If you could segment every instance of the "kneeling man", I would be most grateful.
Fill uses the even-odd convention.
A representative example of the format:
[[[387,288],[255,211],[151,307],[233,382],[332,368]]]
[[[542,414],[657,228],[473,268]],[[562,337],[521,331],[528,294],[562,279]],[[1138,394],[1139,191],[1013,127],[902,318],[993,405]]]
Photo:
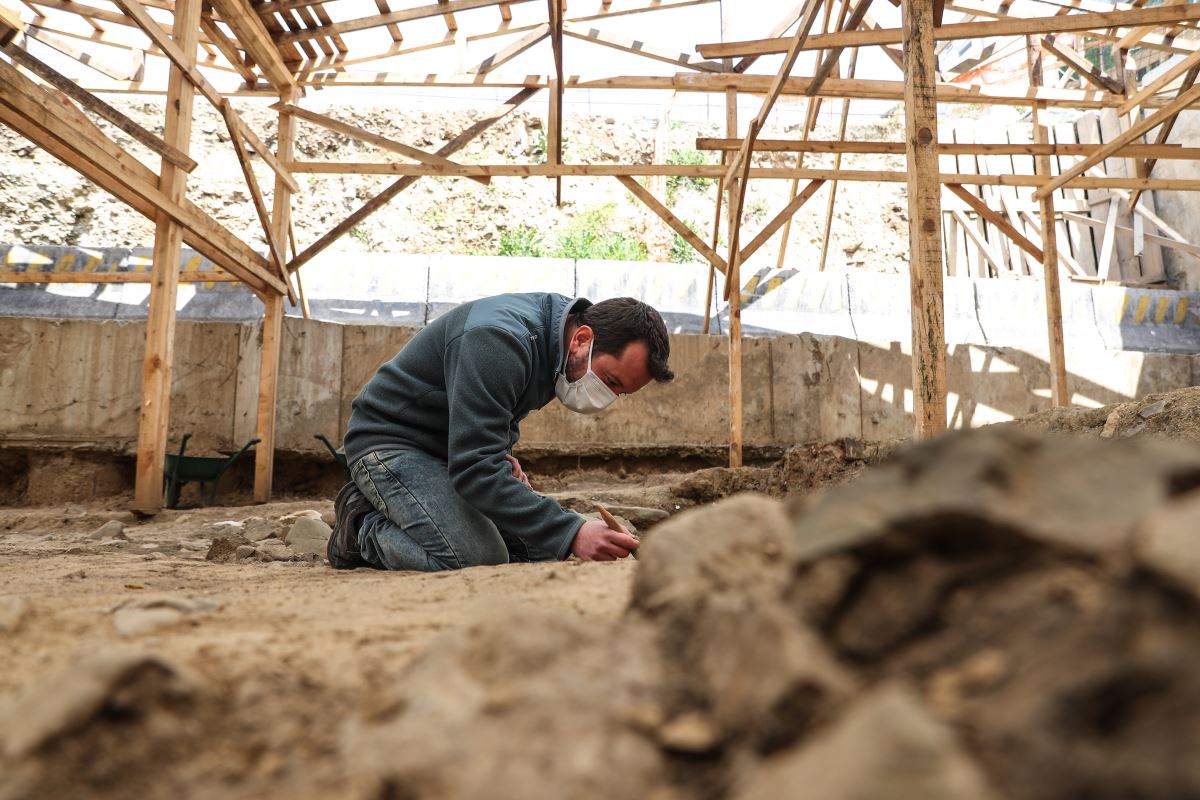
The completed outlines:
[[[383,569],[433,571],[509,562],[564,559],[573,554],[583,560],[616,560],[638,547],[634,537],[563,509],[557,502],[534,491],[512,451],[522,418],[555,398],[577,413],[592,414],[652,381],[672,381],[667,330],[657,310],[633,298],[616,298],[593,304],[587,299],[540,293],[500,295],[461,305],[422,329],[402,351],[381,367],[354,402],[344,444],[353,479],[336,497],[336,524],[327,549],[331,566],[342,569],[367,566]]]

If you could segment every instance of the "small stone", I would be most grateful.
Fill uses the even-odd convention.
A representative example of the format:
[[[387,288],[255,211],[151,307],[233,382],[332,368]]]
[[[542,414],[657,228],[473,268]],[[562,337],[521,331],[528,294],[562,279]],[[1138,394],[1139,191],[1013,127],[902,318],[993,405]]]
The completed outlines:
[[[318,518],[301,517],[294,522],[285,537],[285,541],[289,549],[296,553],[322,554],[326,552],[329,538],[331,534],[331,528]]]
[[[189,690],[171,665],[157,656],[122,648],[90,653],[61,672],[45,677],[30,687],[0,715],[0,741],[9,758],[23,758],[61,737],[76,732],[103,717],[106,708],[115,714],[146,714],[153,706],[162,706],[187,696]]]
[[[676,717],[665,724],[658,730],[658,738],[664,749],[684,753],[704,753],[712,751],[720,742],[719,730],[707,716],[698,712],[687,712]]]
[[[1185,588],[1192,596],[1200,598],[1200,493],[1192,493],[1155,511],[1143,521],[1135,538],[1135,553],[1139,562]]]
[[[237,548],[235,555],[238,560],[242,560],[254,556],[258,551],[253,545],[242,545]]]
[[[245,537],[238,534],[227,535],[215,537],[205,557],[207,561],[212,561],[228,563],[236,560],[236,555],[238,548],[250,543]]]
[[[1166,400],[1161,400],[1148,405],[1138,411],[1138,416],[1144,419],[1148,419],[1164,411],[1166,407]]]
[[[245,520],[243,524],[242,534],[249,542],[256,542],[281,536],[285,527],[283,523],[278,520],[271,520],[259,517],[252,517]]]
[[[258,542],[257,547],[260,554],[266,555],[275,561],[285,561],[290,560],[293,555],[293,551],[289,550],[283,541],[276,539],[270,539]]]
[[[1120,418],[1120,408],[1110,413],[1106,419],[1104,426],[1100,434],[1100,438],[1109,439],[1114,438],[1119,430]]]
[[[114,617],[114,628],[120,636],[127,637],[147,634],[175,624],[184,619],[184,614],[175,609],[167,608],[127,608],[117,611]]]
[[[640,531],[661,522],[670,516],[667,512],[657,508],[623,505],[606,505],[607,510],[619,518],[625,518],[635,529]]]
[[[0,633],[7,633],[15,630],[29,610],[28,602],[22,597],[7,597],[0,599]]]
[[[95,540],[114,539],[128,539],[124,533],[125,527],[124,523],[118,520],[110,520],[102,525],[91,533],[88,538]]]
[[[322,514],[320,519],[332,528],[336,523],[336,515],[334,511],[330,510],[323,513]]]
[[[769,761],[734,797],[738,800],[764,800],[795,795],[797,787],[804,787],[805,796],[830,800],[856,800],[860,798],[885,796],[894,800],[986,800],[997,797],[980,770],[957,741],[952,729],[935,719],[908,689],[888,684],[860,700],[821,738],[805,742]]]

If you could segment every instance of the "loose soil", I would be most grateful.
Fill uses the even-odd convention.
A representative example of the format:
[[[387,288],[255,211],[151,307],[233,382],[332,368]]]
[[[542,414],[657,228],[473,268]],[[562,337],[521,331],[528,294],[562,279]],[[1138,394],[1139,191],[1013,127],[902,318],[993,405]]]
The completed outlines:
[[[642,529],[640,561],[511,565],[429,575],[335,570],[295,549],[294,531],[332,513],[329,499],[167,512],[145,521],[106,503],[0,510],[0,649],[0,797],[192,797],[549,798],[553,797],[770,798],[803,784],[824,800],[886,794],[901,798],[1200,797],[1200,774],[1189,755],[1199,746],[1200,682],[1190,667],[1200,655],[1200,563],[1193,540],[1200,523],[1200,452],[1193,443],[1163,442],[1155,435],[1190,425],[1193,389],[1105,413],[1113,424],[1069,437],[1001,425],[916,446],[867,446],[854,441],[799,447],[771,466],[624,477],[590,471],[534,476],[541,489],[582,512],[602,501]]]

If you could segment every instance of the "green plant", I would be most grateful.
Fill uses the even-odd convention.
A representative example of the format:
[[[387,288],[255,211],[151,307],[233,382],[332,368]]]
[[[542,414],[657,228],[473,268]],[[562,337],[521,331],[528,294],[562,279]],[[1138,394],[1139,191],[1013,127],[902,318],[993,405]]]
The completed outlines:
[[[531,159],[536,163],[541,163],[545,161],[548,146],[547,135],[544,128],[538,130],[530,146],[530,151]]]
[[[530,145],[530,150],[531,160],[535,163],[546,163],[548,154],[548,139],[546,130],[543,128],[538,130],[536,135]],[[562,139],[561,149],[564,161],[568,160],[567,153],[570,141],[565,135]]]
[[[542,236],[534,229],[524,225],[520,225],[514,228],[504,228],[500,233],[497,255],[520,257],[540,257],[544,255]]]
[[[638,261],[645,261],[648,257],[645,245],[623,232],[610,230],[609,226],[614,208],[613,203],[596,208],[590,209],[578,215],[556,234],[554,246],[547,255],[562,258]]]
[[[691,176],[667,176],[667,195],[668,205],[671,205],[681,189],[692,189],[698,191],[704,191],[715,182],[714,178]],[[715,157],[708,153],[695,150],[694,148],[684,148],[674,150],[668,155],[667,163],[674,165],[696,166],[716,164]]]
[[[671,249],[669,258],[672,263],[693,263],[705,261],[698,252],[677,232],[673,232]],[[702,239],[704,238],[694,223],[685,220],[685,225]]]
[[[349,236],[360,243],[368,249],[375,249],[377,244],[373,237],[367,228],[362,225],[356,225],[347,232]]]
[[[749,201],[744,210],[743,219],[749,221],[754,224],[761,222],[766,216],[770,209],[768,202],[764,198],[756,196]]]

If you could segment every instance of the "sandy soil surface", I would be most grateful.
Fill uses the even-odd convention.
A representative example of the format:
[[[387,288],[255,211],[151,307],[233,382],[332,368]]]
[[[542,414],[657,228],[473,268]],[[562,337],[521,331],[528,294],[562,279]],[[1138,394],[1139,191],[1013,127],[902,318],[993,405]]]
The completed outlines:
[[[656,800],[767,800],[805,791],[824,800],[878,797],[930,800],[1200,797],[1200,678],[1192,666],[1200,655],[1200,452],[1192,438],[1196,390],[1184,390],[1099,414],[1058,415],[1048,425],[1077,435],[1038,432],[1047,420],[948,435],[919,445],[868,449],[857,443],[797,448],[771,467],[694,472],[608,486],[577,475],[545,481],[566,505],[611,504],[646,525],[639,561],[518,565],[430,575],[332,571],[311,550],[331,509],[328,501],[167,512],[147,522],[102,505],[0,511],[0,799],[45,797],[150,798],[351,797],[390,800],[647,797]]]
[[[336,572],[294,536],[300,519],[318,531],[333,520],[332,500],[291,500],[263,505],[184,509],[142,519],[126,510],[130,497],[117,496],[89,503],[0,510],[0,729],[0,755],[17,756],[0,789],[3,798],[79,792],[102,797],[162,796],[319,797],[336,793],[350,778],[345,760],[337,757],[348,719],[384,710],[406,667],[438,637],[503,608],[542,613],[592,629],[616,626],[627,608],[636,562],[518,564],[437,574],[392,574],[371,570]],[[860,474],[867,457],[835,445],[798,448],[777,464],[750,469],[627,475],[582,470],[532,476],[536,486],[579,512],[591,512],[599,500],[643,533],[675,513],[744,489],[795,496]],[[172,714],[142,714],[138,692],[153,691],[145,657],[168,666]],[[169,775],[145,771],[146,760],[171,760]],[[59,764],[57,769],[39,769],[35,753]],[[148,725],[155,733],[149,737],[129,734]]]
[[[0,646],[5,664],[0,673],[0,695],[7,700],[93,654],[130,646],[155,653],[213,689],[228,704],[208,720],[217,739],[229,737],[228,747],[212,747],[195,754],[195,774],[207,774],[190,791],[253,796],[265,791],[278,797],[329,796],[344,778],[335,760],[324,758],[334,749],[341,719],[369,704],[372,692],[396,680],[403,669],[436,635],[499,605],[539,607],[594,622],[615,620],[627,604],[633,562],[513,565],[439,574],[388,574],[371,570],[336,572],[321,562],[279,561],[224,564],[205,560],[217,522],[250,518],[275,519],[303,510],[331,512],[332,502],[320,502],[168,512],[141,524],[125,513],[74,507],[0,511]],[[90,768],[102,795],[107,771],[116,797],[134,790],[119,772],[120,756]],[[93,532],[110,519],[127,521],[123,539],[93,539]],[[160,621],[153,616],[155,604],[166,609]]]

